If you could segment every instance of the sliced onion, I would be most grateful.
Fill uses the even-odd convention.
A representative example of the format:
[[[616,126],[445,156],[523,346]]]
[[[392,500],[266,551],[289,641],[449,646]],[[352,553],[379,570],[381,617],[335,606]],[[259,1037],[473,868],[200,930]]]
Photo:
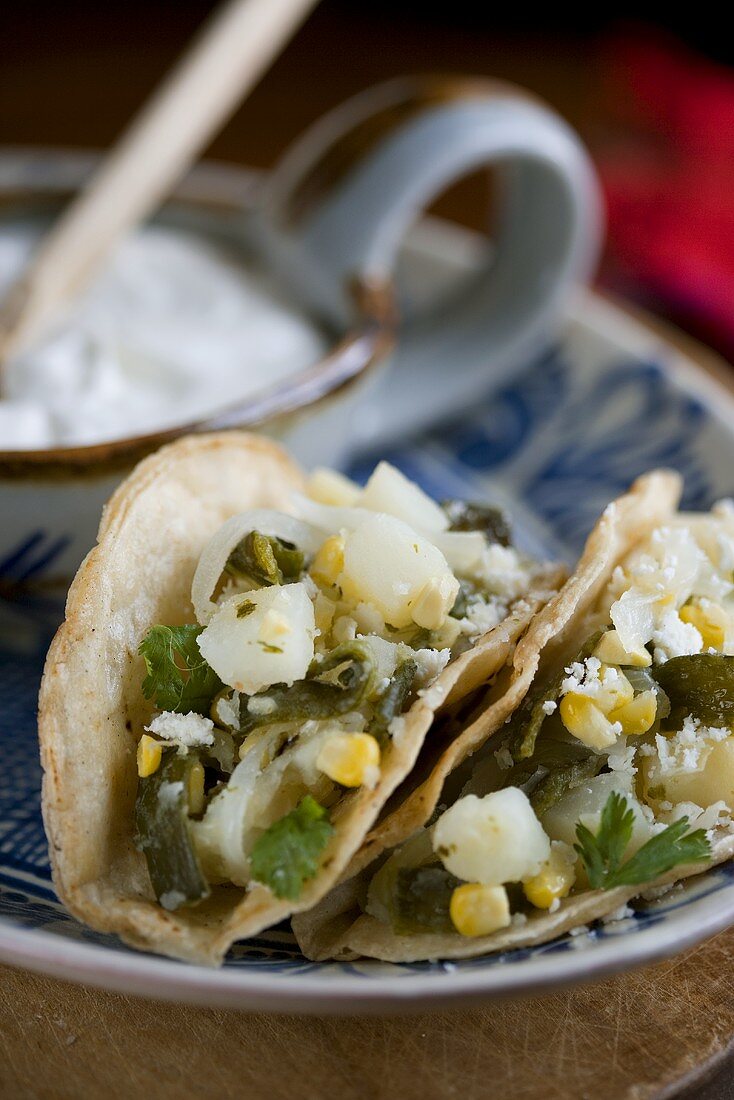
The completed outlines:
[[[193,578],[191,596],[197,621],[204,626],[208,623],[218,608],[211,598],[219,582],[230,554],[244,537],[255,530],[265,535],[276,537],[292,543],[307,554],[312,555],[317,552],[323,541],[323,535],[311,525],[296,518],[271,509],[253,509],[232,517],[221,526],[203,550]]]
[[[344,507],[321,504],[297,492],[292,499],[294,509],[301,518],[328,535],[335,534],[341,530],[353,530],[375,513],[363,508],[355,507]]]

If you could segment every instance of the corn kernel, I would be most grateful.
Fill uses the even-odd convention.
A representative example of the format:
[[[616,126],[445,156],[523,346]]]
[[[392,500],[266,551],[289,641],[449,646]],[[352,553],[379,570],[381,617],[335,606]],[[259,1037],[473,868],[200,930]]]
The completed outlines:
[[[143,778],[154,774],[161,763],[163,744],[147,734],[143,734],[138,743],[137,748],[137,768],[139,777]]]
[[[682,621],[691,624],[701,633],[704,649],[713,648],[720,650],[724,647],[729,619],[728,615],[720,605],[707,600],[705,604],[695,605],[685,605],[680,609],[679,616]]]
[[[608,717],[611,722],[620,722],[623,735],[639,735],[647,732],[654,723],[657,709],[657,698],[655,690],[649,690],[639,694],[631,701],[611,712]]]
[[[205,803],[204,782],[205,776],[204,769],[201,763],[198,761],[192,765],[188,775],[188,789],[187,791],[189,812],[195,815],[202,813]]]
[[[435,577],[426,582],[416,599],[411,613],[413,621],[419,626],[428,630],[438,630],[444,623],[456,599],[458,591],[458,583],[452,575],[448,574],[441,577]]]
[[[314,609],[315,625],[322,637],[328,635],[332,628],[336,608],[336,604],[320,591],[314,599]]]
[[[335,585],[344,567],[344,550],[345,544],[343,536],[335,535],[326,539],[316,554],[310,570],[311,575],[316,582],[328,586]]]
[[[632,650],[625,650],[615,628],[605,632],[598,643],[593,655],[603,662],[615,665],[625,665],[635,667],[647,667],[651,665],[652,658],[649,652],[643,647]]]
[[[307,482],[306,493],[311,499],[326,505],[351,507],[357,504],[361,491],[358,485],[343,475],[335,471],[324,468],[317,468],[311,475]]]
[[[607,715],[612,711],[631,701],[634,696],[634,689],[622,670],[608,665],[602,665],[599,671],[599,677],[602,682],[606,679],[607,684],[600,684],[599,690],[593,697],[594,704],[603,714]]]
[[[452,893],[449,910],[452,923],[460,934],[466,936],[484,936],[509,925],[511,917],[507,892],[504,886],[493,886],[476,883],[467,883],[456,887]]]
[[[380,752],[379,744],[373,736],[364,733],[334,735],[324,742],[317,757],[317,768],[341,786],[352,788],[363,785],[374,786],[379,774]]]
[[[590,748],[600,751],[614,744],[617,737],[612,724],[590,697],[572,692],[563,697],[560,704],[560,717],[567,730]]]
[[[523,888],[526,897],[536,908],[549,909],[555,900],[560,900],[568,895],[575,881],[575,855],[570,845],[557,841],[552,844],[550,858],[543,866],[538,874],[524,883]]]

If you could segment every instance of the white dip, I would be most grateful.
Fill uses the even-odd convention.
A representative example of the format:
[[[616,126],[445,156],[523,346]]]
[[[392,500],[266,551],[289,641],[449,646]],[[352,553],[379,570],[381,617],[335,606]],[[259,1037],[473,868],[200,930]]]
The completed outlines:
[[[92,287],[43,341],[8,364],[0,398],[0,450],[85,444],[140,434],[200,418],[268,387],[318,360],[327,344],[319,330],[278,297],[261,276],[243,267],[238,253],[194,232],[160,227],[146,227],[122,245]],[[17,223],[0,228],[0,296],[21,269],[40,231],[37,223]]]

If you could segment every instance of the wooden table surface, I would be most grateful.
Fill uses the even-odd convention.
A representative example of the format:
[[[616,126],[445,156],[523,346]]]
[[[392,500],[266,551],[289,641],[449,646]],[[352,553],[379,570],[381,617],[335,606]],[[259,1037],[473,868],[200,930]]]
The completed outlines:
[[[48,1100],[83,1097],[262,1097],[272,1100],[303,1098],[434,1100],[496,1096],[508,1099],[631,1100],[678,1095],[686,1082],[698,1100],[724,1100],[734,1095],[728,1070],[704,1086],[700,1072],[721,1060],[734,1030],[733,982],[734,930],[680,957],[633,974],[539,1000],[510,1002],[477,1010],[396,1018],[324,1019],[254,1015],[175,1006],[75,986],[28,973],[0,967],[0,1097]],[[213,144],[212,156],[266,167],[298,132],[324,110],[374,81],[405,72],[434,70],[485,73],[522,83],[552,102],[588,138],[604,123],[593,51],[580,40],[527,33],[520,37],[494,34],[490,28],[460,30],[368,13],[357,15],[328,0]],[[0,144],[108,145],[178,50],[209,5],[204,1],[181,5],[129,3],[14,5],[5,13],[0,71]],[[470,225],[481,222],[478,185],[469,181],[446,198],[440,210]]]
[[[247,1014],[166,1004],[84,988],[0,967],[0,1097],[63,1100],[94,1097],[217,1100],[242,1097],[270,1100],[394,1100],[472,1100],[488,1096],[511,1100],[643,1100],[679,1095],[683,1089],[699,1100],[726,1100],[731,1091],[704,1091],[703,1076],[723,1057],[734,1029],[734,995],[731,978],[734,961],[734,930],[677,958],[640,971],[540,999],[508,1002],[475,1010],[384,1018],[322,1018]]]

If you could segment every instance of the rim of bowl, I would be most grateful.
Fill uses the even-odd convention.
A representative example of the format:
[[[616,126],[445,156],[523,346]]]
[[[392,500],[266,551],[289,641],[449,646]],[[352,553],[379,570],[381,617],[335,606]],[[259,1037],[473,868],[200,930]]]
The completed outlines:
[[[73,474],[98,476],[102,471],[129,466],[162,445],[186,434],[229,429],[259,429],[269,424],[277,428],[341,393],[389,354],[395,343],[395,313],[393,292],[389,282],[369,284],[355,279],[350,288],[358,319],[317,362],[248,397],[225,404],[215,412],[152,432],[82,445],[33,450],[0,450],[0,476],[7,479]],[[70,198],[89,175],[103,154],[60,148],[0,148],[0,218],[14,210],[27,212]],[[206,160],[193,168],[164,204],[159,213],[186,212],[218,218],[246,213],[252,208],[257,185],[265,173],[244,167]]]

